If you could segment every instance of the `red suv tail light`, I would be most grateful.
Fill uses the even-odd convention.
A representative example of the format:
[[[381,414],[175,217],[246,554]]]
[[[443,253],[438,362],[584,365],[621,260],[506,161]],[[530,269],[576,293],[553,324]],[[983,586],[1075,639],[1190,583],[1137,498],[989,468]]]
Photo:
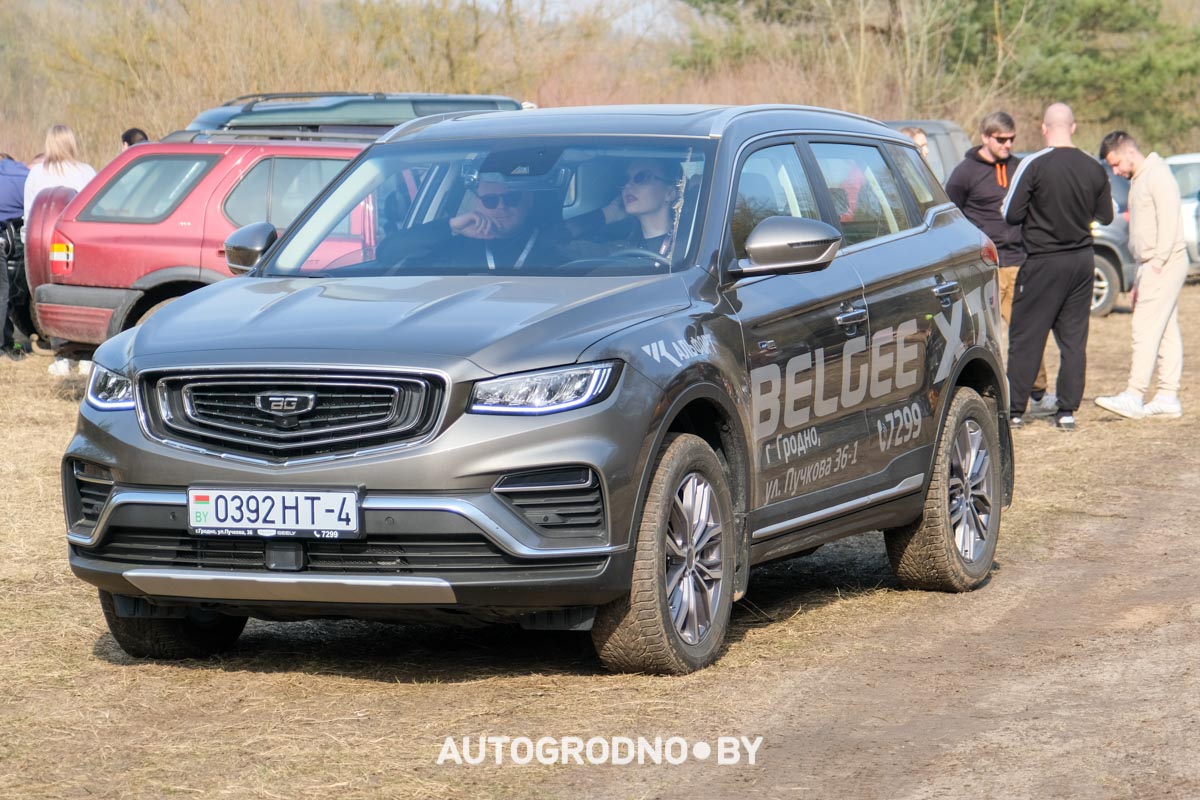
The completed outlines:
[[[61,276],[69,275],[73,271],[74,259],[74,244],[57,230],[52,234],[49,252],[49,258],[52,275]]]

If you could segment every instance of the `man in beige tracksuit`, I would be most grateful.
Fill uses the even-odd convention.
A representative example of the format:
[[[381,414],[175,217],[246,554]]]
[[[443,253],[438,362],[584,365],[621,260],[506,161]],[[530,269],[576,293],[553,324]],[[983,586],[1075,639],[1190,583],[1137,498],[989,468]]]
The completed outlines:
[[[1129,197],[1130,229],[1130,249],[1138,264],[1137,276],[1131,298],[1133,306],[1132,329],[1133,349],[1131,370],[1127,389],[1118,395],[1095,398],[1098,406],[1128,418],[1161,417],[1179,417],[1183,412],[1178,398],[1183,364],[1182,339],[1178,322],[1178,298],[1187,274],[1188,262],[1182,228],[1180,191],[1169,167],[1157,153],[1143,155],[1132,137],[1124,131],[1115,131],[1104,137],[1099,156],[1108,163],[1116,174],[1131,178]],[[1157,360],[1159,388],[1151,402],[1143,403]]]

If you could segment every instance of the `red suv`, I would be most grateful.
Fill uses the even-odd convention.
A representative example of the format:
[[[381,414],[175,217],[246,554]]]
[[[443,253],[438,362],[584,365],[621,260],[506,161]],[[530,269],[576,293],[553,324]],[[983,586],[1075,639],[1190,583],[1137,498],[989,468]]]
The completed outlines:
[[[26,229],[28,278],[36,327],[42,336],[95,345],[143,320],[162,305],[190,291],[231,276],[225,261],[224,241],[237,227],[265,220],[283,230],[364,145],[352,142],[258,141],[149,143],[129,148],[108,165],[78,194],[63,188],[43,192],[31,209]]]

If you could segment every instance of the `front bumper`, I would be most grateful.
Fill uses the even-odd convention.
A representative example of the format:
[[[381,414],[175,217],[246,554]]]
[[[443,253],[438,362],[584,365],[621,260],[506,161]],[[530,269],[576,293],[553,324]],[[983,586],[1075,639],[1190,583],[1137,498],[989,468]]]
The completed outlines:
[[[632,569],[631,532],[656,403],[646,399],[656,388],[633,370],[626,369],[616,392],[597,405],[539,418],[460,415],[432,439],[408,449],[293,464],[254,463],[185,450],[146,437],[133,411],[99,411],[85,404],[64,461],[63,478],[71,568],[78,577],[114,594],[142,597],[159,604],[201,604],[261,611],[263,616],[336,616],[387,617],[405,609],[538,610],[600,605],[628,593]],[[187,527],[187,486],[355,488],[360,494],[361,540],[278,540],[273,538],[192,536]],[[555,526],[564,514],[540,512],[536,492],[532,501],[504,493],[502,480],[549,470],[584,470],[590,474],[603,519],[596,526]],[[81,482],[79,464],[111,478],[111,483]]]

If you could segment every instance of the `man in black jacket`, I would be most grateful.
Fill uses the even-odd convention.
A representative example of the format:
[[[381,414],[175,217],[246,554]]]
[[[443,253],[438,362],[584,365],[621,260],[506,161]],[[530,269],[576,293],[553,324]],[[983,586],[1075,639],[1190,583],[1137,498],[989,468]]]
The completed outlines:
[[[999,258],[999,296],[1002,321],[1002,347],[1006,348],[1015,286],[1019,269],[1026,259],[1020,226],[1009,224],[1001,214],[1001,207],[1020,161],[1012,152],[1015,135],[1015,121],[1005,111],[996,111],[984,117],[980,125],[981,145],[967,151],[962,162],[955,167],[945,186],[948,196],[972,223],[987,235],[997,247]],[[1052,413],[1057,409],[1054,394],[1046,394],[1047,381],[1044,363],[1039,369],[1031,391],[1034,413]]]
[[[1054,425],[1063,430],[1075,429],[1074,413],[1082,400],[1086,369],[1086,348],[1095,269],[1090,222],[1111,223],[1114,213],[1109,181],[1101,164],[1072,144],[1075,125],[1070,107],[1057,102],[1046,109],[1041,130],[1048,147],[1024,159],[1014,175],[1002,208],[1007,223],[1021,225],[1027,260],[1018,273],[1013,304],[1007,369],[1010,387],[1010,413],[1014,426],[1020,426],[1050,330],[1054,335],[1062,356],[1057,383],[1057,407]]]

